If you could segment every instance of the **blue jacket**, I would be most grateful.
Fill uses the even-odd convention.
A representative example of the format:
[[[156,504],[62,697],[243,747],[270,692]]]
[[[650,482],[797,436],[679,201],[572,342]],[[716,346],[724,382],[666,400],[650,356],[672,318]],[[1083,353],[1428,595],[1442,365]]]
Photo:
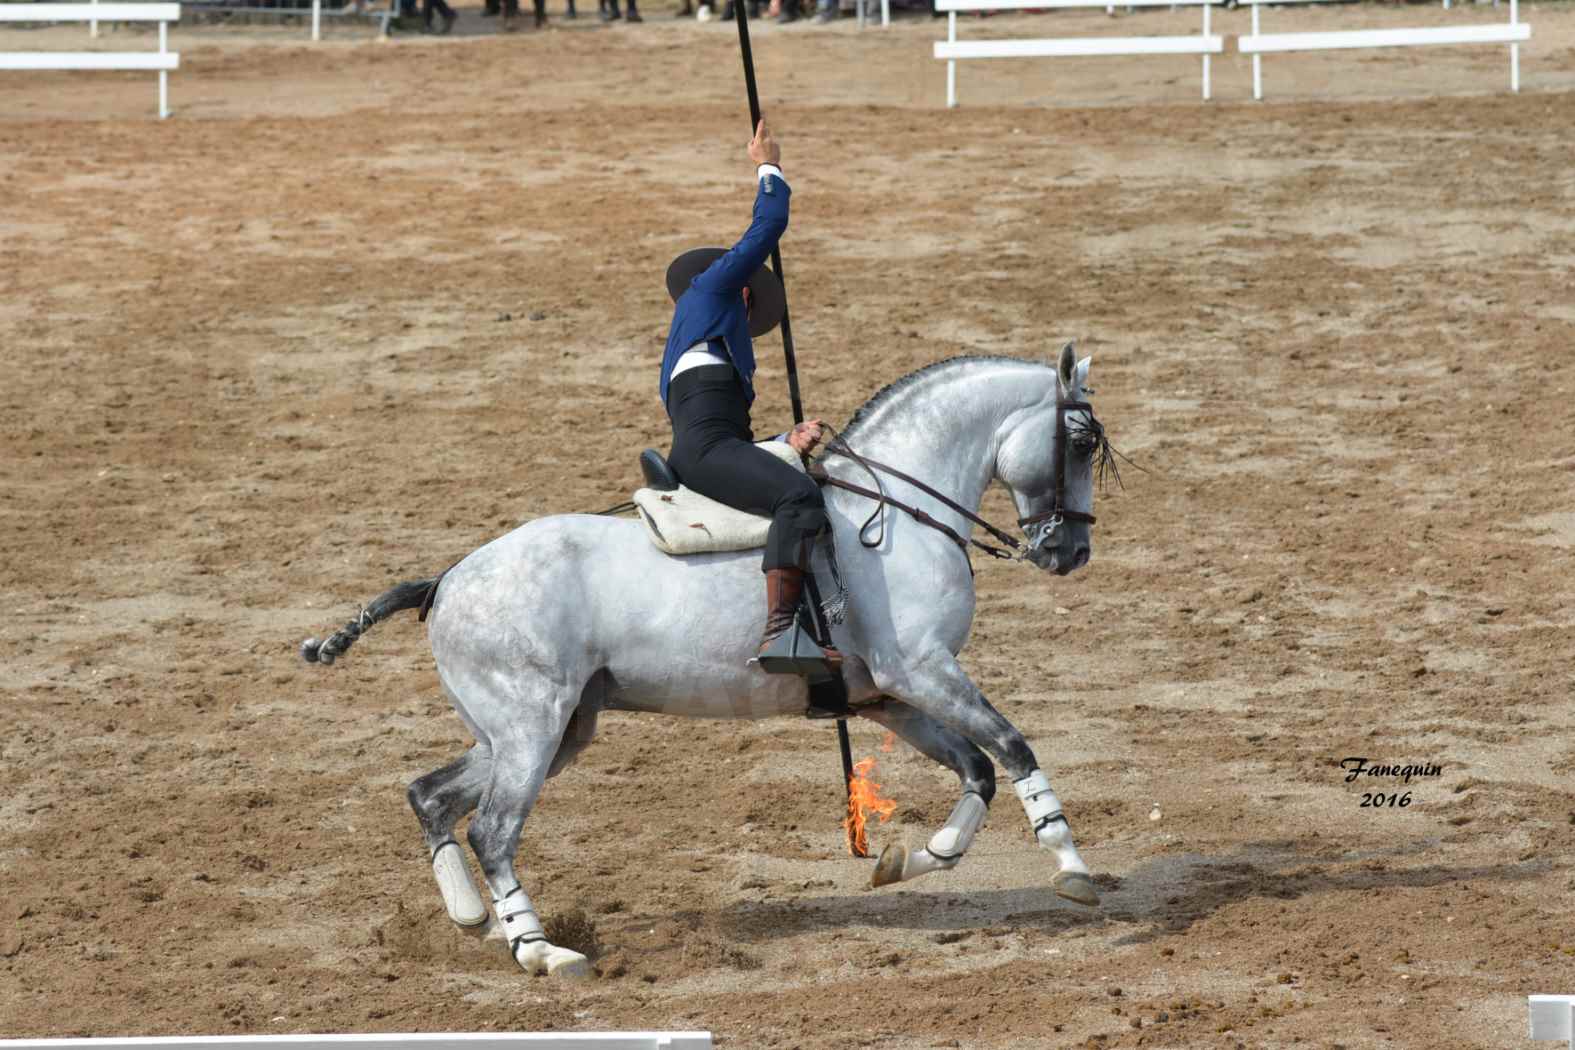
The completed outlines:
[[[751,224],[737,244],[696,278],[676,302],[660,373],[659,392],[666,404],[671,373],[679,356],[702,341],[730,358],[744,386],[748,403],[754,400],[752,380],[756,366],[746,313],[741,293],[751,277],[769,257],[788,224],[790,188],[783,179],[769,173],[760,181]]]

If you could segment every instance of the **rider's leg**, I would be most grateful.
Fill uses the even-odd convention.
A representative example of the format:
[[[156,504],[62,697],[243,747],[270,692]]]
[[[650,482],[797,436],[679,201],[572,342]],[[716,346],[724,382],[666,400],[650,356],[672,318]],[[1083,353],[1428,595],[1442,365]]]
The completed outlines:
[[[784,477],[781,482],[783,491],[772,508],[772,523],[768,534],[762,565],[766,577],[767,617],[760,648],[762,653],[792,625],[800,602],[814,540],[830,526],[819,486],[810,478],[787,467],[791,481]],[[823,650],[833,672],[840,668],[842,654],[828,645]]]
[[[730,365],[700,367],[679,374],[669,387],[668,407],[675,437],[668,461],[685,486],[733,508],[772,518],[762,566],[766,574],[767,616],[762,649],[790,627],[804,588],[804,577],[815,537],[829,525],[819,487],[807,475],[753,444],[746,395]],[[830,649],[827,662],[840,663],[840,655]]]

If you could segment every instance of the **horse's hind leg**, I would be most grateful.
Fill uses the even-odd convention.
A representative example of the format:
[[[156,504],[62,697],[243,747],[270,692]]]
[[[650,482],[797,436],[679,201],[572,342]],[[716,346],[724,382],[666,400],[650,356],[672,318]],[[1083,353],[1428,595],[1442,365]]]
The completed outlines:
[[[527,973],[579,977],[590,974],[589,962],[583,954],[549,944],[533,904],[515,875],[514,862],[523,825],[541,788],[557,750],[572,707],[568,702],[550,712],[554,726],[519,727],[492,736],[491,774],[477,812],[470,823],[466,834],[491,890],[495,912],[513,957]]]
[[[491,757],[489,749],[477,743],[459,759],[412,782],[407,792],[407,798],[421,825],[432,862],[433,872],[450,919],[462,928],[483,925],[487,917],[485,905],[473,884],[463,852],[453,837],[454,827],[462,817],[476,808],[490,777]]]
[[[942,829],[932,836],[925,847],[913,851],[900,844],[889,844],[883,851],[872,876],[872,886],[877,887],[911,879],[933,871],[953,868],[959,863],[983,823],[995,791],[995,773],[990,758],[968,740],[901,701],[890,700],[859,710],[861,715],[889,729],[931,759],[954,771],[960,778],[963,793]]]
[[[1055,855],[1059,869],[1052,882],[1057,895],[1081,904],[1096,906],[1099,899],[1087,866],[1077,851],[1059,801],[1023,735],[991,705],[949,652],[943,652],[902,673],[899,680],[884,681],[878,676],[875,684],[884,692],[899,697],[995,757],[1008,772],[1040,846]]]

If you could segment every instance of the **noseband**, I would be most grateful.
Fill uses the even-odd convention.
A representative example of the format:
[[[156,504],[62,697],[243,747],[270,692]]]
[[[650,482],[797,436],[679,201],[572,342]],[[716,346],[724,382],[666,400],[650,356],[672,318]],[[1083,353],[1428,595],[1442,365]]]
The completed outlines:
[[[1036,524],[1047,523],[1042,530],[1044,538],[1048,538],[1064,521],[1082,522],[1092,526],[1096,520],[1094,515],[1069,509],[1066,505],[1065,493],[1066,475],[1065,462],[1070,450],[1066,415],[1069,411],[1088,410],[1091,425],[1098,426],[1094,419],[1092,404],[1080,401],[1068,401],[1057,404],[1055,440],[1057,454],[1054,465],[1054,502],[1049,510],[1018,519],[1018,525],[1025,529]]]

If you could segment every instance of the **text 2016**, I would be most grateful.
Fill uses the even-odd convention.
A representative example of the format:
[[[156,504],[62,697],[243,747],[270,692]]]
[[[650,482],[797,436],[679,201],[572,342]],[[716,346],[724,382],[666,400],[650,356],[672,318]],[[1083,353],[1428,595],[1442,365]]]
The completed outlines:
[[[1410,791],[1403,794],[1396,793],[1368,792],[1363,792],[1359,808],[1380,808],[1384,807],[1401,808],[1409,806],[1412,800]]]

